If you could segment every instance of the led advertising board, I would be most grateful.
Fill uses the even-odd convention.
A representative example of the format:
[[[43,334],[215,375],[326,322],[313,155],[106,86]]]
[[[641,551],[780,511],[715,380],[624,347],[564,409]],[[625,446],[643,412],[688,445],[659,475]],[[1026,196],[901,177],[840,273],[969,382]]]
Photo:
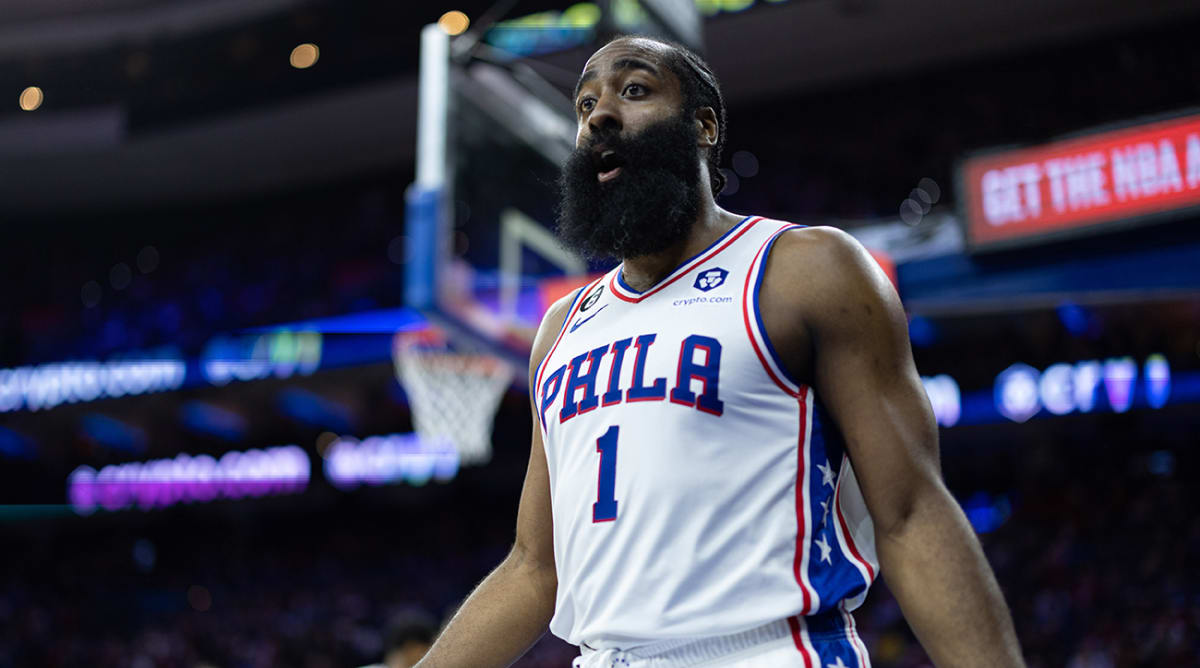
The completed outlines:
[[[967,236],[973,250],[1004,247],[1087,233],[1200,207],[1200,113],[1083,135],[1047,144],[1014,150],[996,151],[968,158],[958,168]]]

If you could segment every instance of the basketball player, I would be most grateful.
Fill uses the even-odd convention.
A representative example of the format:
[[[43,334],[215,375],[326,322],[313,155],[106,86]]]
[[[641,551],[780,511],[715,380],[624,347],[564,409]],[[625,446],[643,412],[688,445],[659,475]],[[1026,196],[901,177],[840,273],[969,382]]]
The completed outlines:
[[[936,425],[912,361],[903,310],[889,281],[852,237],[832,228],[809,228],[725,211],[714,202],[724,183],[717,166],[725,131],[725,111],[717,82],[703,61],[681,47],[647,38],[622,38],[605,45],[588,60],[577,87],[578,147],[563,170],[560,233],[567,244],[586,254],[622,257],[618,268],[551,307],[534,343],[529,373],[535,425],[513,551],[466,601],[420,666],[472,668],[509,665],[548,628],[582,650],[574,665],[585,668],[694,666],[865,668],[870,660],[851,615],[881,570],[928,655],[940,666],[1017,666],[1023,663],[1006,606],[970,526],[940,478]]]

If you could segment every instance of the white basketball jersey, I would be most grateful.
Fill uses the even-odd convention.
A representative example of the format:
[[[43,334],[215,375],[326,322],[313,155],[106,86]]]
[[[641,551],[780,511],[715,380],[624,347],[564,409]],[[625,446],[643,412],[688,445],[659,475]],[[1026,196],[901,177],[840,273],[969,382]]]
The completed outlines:
[[[578,292],[552,348],[536,372],[536,403],[549,471],[558,590],[551,631],[569,642],[596,648],[628,648],[663,640],[734,633],[788,618],[799,646],[824,613],[832,613],[833,632],[854,635],[848,611],[858,606],[878,571],[872,525],[838,431],[811,389],[791,379],[764,333],[756,298],[772,243],[790,224],[751,216],[651,288],[639,293],[622,282],[621,266]]]

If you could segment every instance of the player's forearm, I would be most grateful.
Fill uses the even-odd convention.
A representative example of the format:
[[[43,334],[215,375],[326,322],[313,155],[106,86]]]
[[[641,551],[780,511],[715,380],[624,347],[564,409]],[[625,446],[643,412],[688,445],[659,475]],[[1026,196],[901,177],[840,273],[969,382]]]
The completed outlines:
[[[421,662],[416,665],[420,668],[479,668],[507,666],[517,659],[544,633],[553,614],[557,584],[553,565],[546,566],[532,563],[514,550],[468,597]]]
[[[908,622],[935,664],[941,666],[992,668],[1024,666],[1008,609],[980,545],[964,515],[950,495],[943,488],[929,494],[914,506],[909,518],[887,531],[877,531],[877,543],[884,577],[899,602]]]

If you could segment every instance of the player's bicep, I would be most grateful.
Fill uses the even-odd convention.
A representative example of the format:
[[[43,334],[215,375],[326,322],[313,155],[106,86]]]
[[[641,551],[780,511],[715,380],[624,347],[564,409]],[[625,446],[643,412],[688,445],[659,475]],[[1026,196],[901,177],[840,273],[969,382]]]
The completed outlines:
[[[525,566],[554,571],[552,520],[548,469],[539,427],[535,424],[527,470],[522,490],[517,518],[515,550]]]
[[[829,232],[823,261],[828,263],[816,292],[822,296],[805,318],[813,340],[814,380],[817,392],[841,429],[866,501],[878,528],[886,532],[904,523],[921,493],[940,483],[936,425],[912,358],[905,316],[895,290],[867,252],[846,234]]]

